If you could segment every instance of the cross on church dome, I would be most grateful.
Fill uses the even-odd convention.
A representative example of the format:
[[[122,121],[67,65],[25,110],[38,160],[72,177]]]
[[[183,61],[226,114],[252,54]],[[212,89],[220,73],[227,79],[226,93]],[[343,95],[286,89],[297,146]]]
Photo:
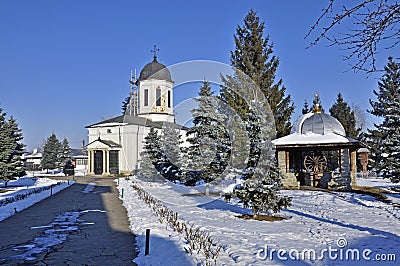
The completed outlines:
[[[155,61],[157,57],[157,52],[161,50],[160,49],[156,47],[156,46],[155,44],[153,50],[150,51],[153,53],[154,53],[154,57],[153,57]]]

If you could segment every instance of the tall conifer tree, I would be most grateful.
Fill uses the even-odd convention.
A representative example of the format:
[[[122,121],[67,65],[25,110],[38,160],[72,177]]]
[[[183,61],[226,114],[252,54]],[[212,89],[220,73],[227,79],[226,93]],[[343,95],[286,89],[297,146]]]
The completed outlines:
[[[392,57],[389,57],[389,61],[385,67],[385,73],[378,83],[379,90],[373,90],[377,100],[369,100],[372,108],[369,112],[374,115],[383,119],[382,123],[376,124],[374,129],[368,129],[367,133],[363,134],[365,142],[366,142],[371,152],[371,158],[373,162],[373,166],[386,177],[390,177],[393,182],[400,182],[400,63],[394,61]]]
[[[196,181],[203,180],[207,183],[221,179],[221,174],[225,169],[229,162],[231,151],[230,137],[225,129],[224,124],[227,118],[225,114],[218,112],[220,108],[217,99],[213,94],[209,82],[204,81],[199,92],[199,97],[195,99],[198,103],[198,107],[192,110],[194,126],[190,128],[187,132],[188,137],[187,141],[191,144],[187,151],[188,160],[189,162],[187,166],[189,171],[187,172],[188,178],[187,183],[194,184]]]
[[[341,93],[338,93],[336,101],[329,110],[330,114],[338,120],[343,126],[345,130],[347,136],[354,139],[357,139],[361,130],[356,128],[356,118],[354,113],[355,112],[351,110],[351,108],[346,101],[345,102]]]
[[[62,144],[62,152],[60,161],[63,165],[69,161],[71,161],[73,156],[69,143],[67,138],[64,138]]]
[[[235,45],[235,50],[231,52],[231,65],[249,76],[259,87],[267,99],[275,119],[277,137],[281,137],[290,134],[291,124],[290,119],[294,110],[294,106],[290,96],[285,95],[286,90],[281,79],[276,82],[276,74],[279,63],[279,59],[273,55],[273,46],[269,40],[269,36],[264,37],[265,24],[259,18],[254,10],[250,10],[244,20],[244,25],[237,27],[234,37]],[[248,105],[229,86],[221,89],[221,98],[234,108],[244,119],[248,110]]]
[[[21,130],[18,127],[16,120],[11,116],[7,121],[5,117],[6,115],[0,107],[0,179],[5,180],[5,187],[8,181],[12,180],[25,174],[21,157],[24,152],[24,145],[20,142],[23,138]]]
[[[139,173],[140,176],[146,178],[153,180],[162,178],[159,172],[160,167],[158,166],[158,162],[161,156],[160,147],[160,136],[158,135],[158,131],[153,128],[150,128],[150,131],[144,139],[143,143],[144,143],[143,151],[141,154],[141,159]]]
[[[162,130],[161,143],[160,141],[162,155],[161,159],[159,163],[161,167],[161,172],[163,176],[167,179],[171,181],[175,181],[177,180],[181,181],[182,177],[181,158],[181,149],[180,145],[182,144],[181,137],[179,133],[179,129],[174,128],[174,126],[165,125]]]
[[[283,176],[277,166],[275,155],[275,151],[272,146],[271,139],[274,134],[268,124],[269,118],[265,112],[259,112],[263,109],[263,105],[256,101],[252,103],[250,117],[251,122],[247,125],[252,128],[247,130],[251,135],[250,152],[257,156],[249,156],[254,161],[249,161],[245,173],[246,180],[238,187],[233,190],[233,192],[225,195],[228,200],[232,197],[236,197],[247,207],[251,208],[253,212],[253,216],[258,216],[261,211],[267,212],[271,211],[275,213],[280,212],[282,208],[288,208],[291,204],[291,198],[287,196],[281,195],[280,190],[282,185],[281,180]]]
[[[54,133],[49,136],[44,145],[41,163],[43,169],[51,170],[62,167],[62,145]]]
[[[305,100],[303,106],[302,113],[303,115],[309,113],[310,112],[310,108],[309,108],[307,100]]]

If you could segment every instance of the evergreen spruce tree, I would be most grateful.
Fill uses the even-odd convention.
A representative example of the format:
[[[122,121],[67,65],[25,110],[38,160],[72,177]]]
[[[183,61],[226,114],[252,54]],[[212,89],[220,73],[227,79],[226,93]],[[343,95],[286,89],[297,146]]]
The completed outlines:
[[[329,110],[331,116],[335,117],[343,126],[345,130],[347,136],[351,138],[356,139],[358,138],[361,130],[356,128],[356,118],[354,113],[351,109],[347,102],[345,102],[341,93],[339,93],[337,97],[336,101]]]
[[[309,113],[311,111],[308,105],[307,99],[306,101],[305,99],[303,107],[302,112],[303,115]]]
[[[43,169],[51,170],[62,167],[62,162],[61,162],[63,150],[62,152],[62,145],[54,133],[53,134],[49,136],[44,145],[43,150],[41,164]]]
[[[195,99],[198,103],[198,108],[192,109],[193,121],[194,126],[187,131],[188,141],[191,145],[187,150],[187,155],[189,161],[187,175],[187,184],[194,185],[196,181],[202,180],[207,183],[214,181],[215,183],[222,178],[221,174],[226,168],[230,160],[231,148],[230,137],[224,126],[226,115],[217,111],[220,109],[217,99],[213,94],[209,82],[204,81],[199,92],[199,97]]]
[[[161,176],[157,171],[153,163],[149,157],[146,150],[145,150],[140,153],[141,158],[140,161],[140,167],[138,173],[139,176],[143,178],[148,179],[153,181],[162,179]]]
[[[173,125],[169,126],[163,127],[161,141],[161,148],[162,154],[161,159],[159,163],[161,166],[161,172],[163,176],[170,181],[182,180],[181,148],[180,146],[183,142],[181,140],[181,136],[179,133],[179,129],[174,128]]]
[[[382,123],[374,125],[375,129],[368,129],[367,133],[363,134],[364,140],[367,144],[371,152],[371,158],[376,169],[383,174],[384,177],[391,178],[392,182],[400,182],[400,95],[400,63],[394,61],[392,57],[389,57],[389,61],[385,67],[385,73],[378,83],[379,89],[373,91],[377,99],[376,101],[370,100],[372,108],[369,112],[374,115],[383,119]]]
[[[291,203],[291,198],[280,194],[282,176],[276,162],[275,151],[271,142],[273,134],[269,125],[267,125],[268,121],[268,115],[262,112],[263,107],[260,103],[252,102],[249,127],[252,127],[247,131],[252,134],[251,138],[250,151],[255,153],[257,156],[249,156],[255,161],[249,162],[245,172],[247,176],[243,184],[234,190],[233,193],[224,196],[229,200],[232,196],[239,198],[245,207],[251,208],[254,216],[258,216],[261,211],[267,212],[271,211],[275,213],[280,212],[282,208],[287,208]]]
[[[11,116],[7,122],[5,116],[6,114],[0,108],[0,179],[5,180],[5,186],[7,186],[7,182],[21,176],[25,174],[21,157],[24,152],[24,145],[20,142],[23,138],[21,130],[18,127],[16,120]]]
[[[285,96],[286,89],[283,85],[283,80],[275,82],[277,69],[279,65],[279,59],[273,55],[273,46],[269,41],[269,36],[264,37],[265,24],[259,18],[254,10],[250,10],[244,20],[244,25],[237,27],[234,39],[236,48],[231,53],[231,65],[249,76],[259,87],[264,94],[270,106],[274,116],[277,134],[278,138],[289,134],[291,127],[290,119],[294,111],[294,106],[290,96]],[[248,112],[248,106],[232,87],[224,86],[221,90],[221,98],[234,108],[240,114],[243,120]]]
[[[8,171],[9,163],[8,165],[9,158],[13,150],[13,144],[8,133],[6,118],[6,114],[0,107],[0,179],[4,180],[7,186],[7,182],[11,180],[8,175]]]
[[[21,142],[23,138],[22,132],[20,128],[19,130],[18,124],[15,119],[11,116],[8,121],[8,123],[9,135],[12,140],[14,148],[14,149],[9,159],[9,164],[11,169],[10,172],[10,176],[13,177],[20,177],[25,175],[24,165],[21,158],[25,151],[25,145]]]
[[[162,164],[159,163],[163,161],[163,156],[161,151],[160,142],[160,137],[157,130],[152,127],[147,135],[144,139],[144,144],[143,151],[140,156],[142,157],[139,171],[139,175],[143,177],[148,178],[152,180],[159,179],[161,178]]]
[[[121,109],[122,111],[122,115],[125,115],[127,111],[130,101],[130,96],[128,96],[123,100]]]
[[[62,144],[62,151],[60,161],[62,165],[66,165],[64,164],[68,162],[68,161],[72,161],[73,154],[72,153],[71,148],[67,139],[68,138],[64,138]]]

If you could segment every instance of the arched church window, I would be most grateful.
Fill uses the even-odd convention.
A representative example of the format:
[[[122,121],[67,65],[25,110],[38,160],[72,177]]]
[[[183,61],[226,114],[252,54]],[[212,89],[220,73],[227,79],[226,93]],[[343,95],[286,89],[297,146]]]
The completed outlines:
[[[171,108],[171,92],[172,91],[168,90],[168,108]]]
[[[157,88],[159,89],[156,89],[156,106],[161,106],[161,89]]]
[[[148,95],[149,97],[148,93],[148,89],[145,89],[144,92],[144,106],[148,106],[148,97],[149,99]]]

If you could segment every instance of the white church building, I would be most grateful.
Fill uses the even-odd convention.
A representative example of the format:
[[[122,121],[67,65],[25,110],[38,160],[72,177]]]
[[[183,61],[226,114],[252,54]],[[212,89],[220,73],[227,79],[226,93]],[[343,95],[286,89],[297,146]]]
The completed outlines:
[[[152,127],[160,129],[166,124],[179,128],[181,127],[174,124],[173,99],[173,82],[170,71],[162,64],[158,62],[155,53],[153,61],[147,64],[140,72],[138,80],[131,80],[131,87],[130,100],[125,114],[87,126],[89,142],[87,146],[88,156],[88,175],[102,175],[129,174],[138,169],[140,164],[140,154],[143,149],[143,144],[144,138]]]

